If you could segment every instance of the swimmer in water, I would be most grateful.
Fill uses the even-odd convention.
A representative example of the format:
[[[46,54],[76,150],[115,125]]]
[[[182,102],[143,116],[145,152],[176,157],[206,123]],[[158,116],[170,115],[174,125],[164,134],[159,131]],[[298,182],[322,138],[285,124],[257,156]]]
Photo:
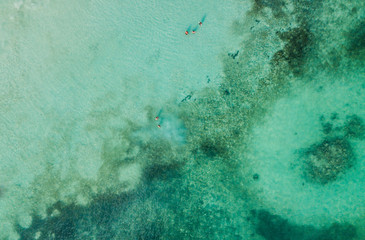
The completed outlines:
[[[199,22],[199,26],[203,26],[202,25],[205,20],[206,16],[206,13]]]
[[[156,116],[154,120],[156,121],[160,120],[160,123],[156,126],[159,128],[161,128],[162,120],[160,117],[161,113],[162,113],[163,109],[161,108]]]

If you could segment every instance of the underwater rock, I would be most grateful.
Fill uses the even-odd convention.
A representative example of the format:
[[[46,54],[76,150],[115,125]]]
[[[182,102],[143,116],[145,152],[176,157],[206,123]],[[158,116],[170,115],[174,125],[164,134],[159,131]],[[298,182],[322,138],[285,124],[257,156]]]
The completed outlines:
[[[349,32],[347,36],[348,38],[348,45],[347,50],[350,57],[361,60],[364,59],[364,55],[365,51],[364,52],[365,46],[365,21],[362,21],[362,22]]]
[[[335,138],[333,139],[326,139],[320,143],[312,145],[306,153],[305,152],[306,158],[305,162],[307,169],[307,174],[311,180],[318,183],[325,184],[335,180],[339,175],[352,166],[352,163],[354,156],[350,143],[346,139],[342,138]]]
[[[47,215],[43,217],[33,214],[32,217],[32,224],[26,228],[22,227],[17,223],[16,230],[19,235],[19,240],[36,239],[58,239],[63,240],[70,239],[81,239],[85,240],[98,239],[160,239],[159,236],[164,226],[160,217],[156,217],[158,210],[154,202],[149,201],[149,195],[150,193],[148,189],[144,189],[139,192],[124,193],[118,194],[106,194],[96,195],[88,205],[82,206],[71,203],[67,204],[62,202],[57,202],[47,209]],[[137,217],[142,214],[144,218]]]
[[[257,13],[261,12],[266,8],[272,9],[271,10],[275,18],[280,18],[285,16],[285,14],[283,10],[286,6],[285,7],[286,4],[284,0],[275,0],[271,1],[267,0],[254,0],[253,3],[253,12],[257,14]]]
[[[200,145],[200,148],[204,154],[208,157],[213,158],[218,156],[220,157],[224,157],[227,153],[228,150],[227,149],[222,140],[218,139],[207,139],[203,141],[202,141]]]
[[[365,131],[365,127],[364,123],[361,118],[356,115],[352,115],[348,120],[346,123],[346,125],[344,127],[345,132],[347,137],[350,137],[362,139],[364,135]]]
[[[256,232],[263,237],[268,240],[313,240],[349,240],[355,238],[357,234],[356,229],[353,225],[345,223],[339,224],[340,223],[335,223],[328,227],[319,229],[309,225],[297,225],[289,222],[288,220],[277,215],[272,214],[265,210],[251,210],[252,220],[256,226]]]
[[[176,149],[174,150],[170,143],[167,141],[160,140],[160,143],[150,142],[143,147],[143,153],[138,157],[146,159],[146,163],[144,171],[144,177],[149,181],[156,178],[165,180],[173,176],[177,177],[179,175],[176,171],[181,168],[185,164],[177,157],[178,153]]]
[[[232,53],[228,53],[228,56],[232,58],[233,59],[234,59],[238,56],[239,52],[239,50],[235,51],[237,52]]]
[[[257,181],[258,179],[259,181],[259,174],[255,173],[253,176],[253,180]]]
[[[331,132],[333,128],[332,124],[330,123],[326,123],[322,125],[323,129],[323,133],[327,135],[327,134],[331,133]]]
[[[278,66],[279,62],[286,62],[292,72],[297,76],[301,71],[302,66],[305,62],[305,58],[309,51],[312,43],[313,34],[310,31],[306,26],[294,28],[289,31],[285,32],[277,32],[278,37],[285,42],[285,47],[274,54],[271,61],[274,66]]]

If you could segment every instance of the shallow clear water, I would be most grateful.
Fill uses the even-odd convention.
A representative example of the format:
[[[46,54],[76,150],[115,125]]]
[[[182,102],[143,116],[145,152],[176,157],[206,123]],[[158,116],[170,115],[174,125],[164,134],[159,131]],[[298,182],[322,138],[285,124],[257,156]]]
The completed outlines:
[[[336,0],[325,1],[257,0],[201,1],[157,1],[91,0],[73,1],[3,0],[0,7],[0,239],[304,239],[365,239],[365,31],[365,2]]]

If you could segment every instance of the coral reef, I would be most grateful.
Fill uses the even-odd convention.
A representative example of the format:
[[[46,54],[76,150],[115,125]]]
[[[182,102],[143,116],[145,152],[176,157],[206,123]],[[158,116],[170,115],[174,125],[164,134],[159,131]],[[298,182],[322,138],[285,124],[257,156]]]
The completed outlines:
[[[292,30],[285,32],[278,32],[277,34],[280,39],[286,43],[283,49],[275,53],[272,59],[272,64],[277,66],[279,61],[285,61],[294,74],[298,75],[302,70],[302,66],[305,60],[305,57],[309,50],[309,46],[311,45],[312,41],[313,35],[307,27],[303,26],[299,28],[290,29]]]
[[[318,229],[312,226],[306,225],[296,225],[281,217],[277,215],[272,214],[265,210],[251,210],[252,217],[250,219],[255,222],[257,227],[256,229],[258,234],[262,236],[268,240],[293,240],[291,239],[300,240],[343,240],[352,239],[357,236],[356,229],[353,225],[344,223],[344,224],[335,223],[327,228],[322,229]]]
[[[362,119],[356,115],[353,115],[349,117],[344,128],[346,136],[347,137],[357,138],[362,139],[364,136],[365,131],[365,127],[364,123]]]
[[[346,139],[342,138],[335,138],[333,139],[324,139],[321,143],[312,145],[305,153],[306,172],[308,177],[315,182],[325,184],[335,180],[342,173],[352,166],[352,163],[354,159],[354,154],[351,147],[350,143]]]
[[[356,59],[363,60],[365,57],[365,21],[362,21],[356,26],[348,33],[349,43],[347,49],[349,56]]]
[[[319,118],[322,126],[322,131],[325,136],[322,142],[314,144],[305,150],[304,162],[306,166],[305,170],[305,174],[311,181],[323,184],[331,182],[337,179],[338,176],[342,174],[353,165],[355,159],[350,140],[353,139],[362,139],[364,135],[365,129],[364,123],[358,115],[354,114],[346,117],[346,120],[344,124],[339,124],[338,113],[333,113],[330,119],[327,121],[323,115]]]

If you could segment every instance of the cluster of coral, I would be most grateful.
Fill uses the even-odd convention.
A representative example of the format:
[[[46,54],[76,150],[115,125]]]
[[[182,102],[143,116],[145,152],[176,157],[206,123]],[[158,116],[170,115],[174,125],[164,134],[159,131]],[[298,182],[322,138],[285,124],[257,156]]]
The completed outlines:
[[[353,163],[356,159],[349,139],[356,138],[363,138],[365,126],[361,118],[355,115],[349,117],[345,125],[339,129],[332,129],[332,124],[330,123],[323,124],[323,132],[327,134],[324,139],[319,143],[314,144],[305,151],[305,164],[306,166],[305,171],[308,180],[322,184],[326,184],[337,179],[338,176],[342,174],[353,165]],[[337,132],[343,132],[343,136],[334,136]]]

